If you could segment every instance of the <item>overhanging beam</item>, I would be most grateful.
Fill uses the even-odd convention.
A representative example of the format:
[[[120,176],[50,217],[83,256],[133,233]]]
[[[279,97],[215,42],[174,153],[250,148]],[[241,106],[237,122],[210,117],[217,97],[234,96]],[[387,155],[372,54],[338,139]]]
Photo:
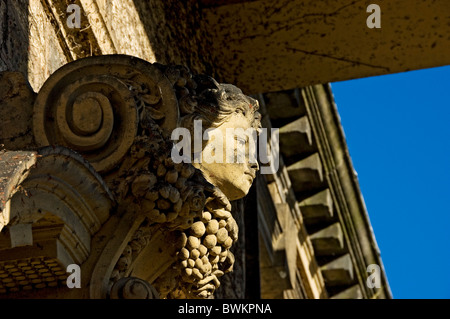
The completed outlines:
[[[419,0],[378,1],[353,0],[314,1],[298,0],[294,1],[286,0],[278,1],[262,0],[260,1],[223,1],[220,6],[203,6],[202,15],[203,30],[209,39],[210,46],[209,55],[215,73],[214,77],[224,82],[234,83],[248,93],[275,91],[310,85],[440,66],[450,64],[450,4],[448,0],[425,1]],[[367,6],[372,3],[378,4],[381,9],[381,29],[369,29],[365,23],[370,13],[366,12]]]

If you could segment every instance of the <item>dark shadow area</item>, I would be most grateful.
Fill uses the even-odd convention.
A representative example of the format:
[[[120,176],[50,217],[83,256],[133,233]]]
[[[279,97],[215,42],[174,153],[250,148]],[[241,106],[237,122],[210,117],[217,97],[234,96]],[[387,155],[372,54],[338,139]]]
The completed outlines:
[[[0,129],[0,149],[5,148],[10,150],[23,149],[27,149],[33,145],[33,138],[31,132],[32,111],[35,95],[28,81],[29,29],[28,8],[29,0],[0,0],[0,118],[1,122]]]
[[[188,0],[189,1],[167,0],[150,0],[146,1],[134,0],[135,7],[144,26],[147,35],[152,46],[157,61],[164,64],[180,64],[189,67],[191,71],[213,75],[213,70],[211,66],[211,55],[208,51],[208,45],[209,41],[206,37],[207,33],[203,31],[201,26],[202,16],[202,8],[198,1]]]
[[[251,188],[245,199],[244,217],[245,239],[245,299],[260,299],[261,297],[260,277],[259,242],[259,229],[258,224],[257,193],[256,184],[259,182],[256,180],[262,177],[258,174],[256,179],[255,179]]]
[[[29,0],[0,0],[0,71],[16,71],[21,72],[27,79],[28,59],[29,35],[28,11]]]

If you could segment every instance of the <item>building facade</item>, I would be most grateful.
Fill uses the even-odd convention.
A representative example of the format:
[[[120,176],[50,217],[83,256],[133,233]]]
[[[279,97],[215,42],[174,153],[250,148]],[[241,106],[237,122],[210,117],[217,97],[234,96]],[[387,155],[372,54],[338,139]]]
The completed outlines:
[[[422,10],[422,19],[435,21],[429,28],[420,27],[414,19],[399,19],[397,24],[384,27],[385,40],[365,26],[366,3],[290,1],[200,1],[0,0],[0,111],[1,117],[0,150],[0,298],[266,298],[305,299],[392,298],[390,290],[347,146],[329,82],[446,64],[448,57],[438,48],[448,43],[443,15],[449,3],[438,1],[432,6],[415,1]],[[269,135],[268,150],[275,150],[278,169],[268,174],[256,174],[246,196],[235,200],[226,189],[203,177],[202,170],[191,165],[179,165],[170,160],[171,132],[206,107],[220,108],[220,103],[206,98],[208,90],[223,92],[219,83],[233,83],[243,92],[222,89],[234,106],[243,101],[259,106],[257,121],[263,129],[279,128],[278,134]],[[387,18],[400,14],[399,3],[382,6]],[[420,45],[414,39],[398,36],[407,29],[423,34]],[[68,288],[71,272],[80,274],[79,287]],[[412,6],[406,6],[400,15],[409,15]]]

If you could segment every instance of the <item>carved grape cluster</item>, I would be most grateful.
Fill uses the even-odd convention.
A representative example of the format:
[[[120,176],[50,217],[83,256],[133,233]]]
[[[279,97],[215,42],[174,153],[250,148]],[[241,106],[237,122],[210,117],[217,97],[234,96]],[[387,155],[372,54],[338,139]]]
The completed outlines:
[[[127,202],[145,215],[151,223],[164,224],[164,227],[170,230],[186,230],[193,224],[195,218],[200,217],[206,201],[205,187],[212,189],[212,185],[205,180],[201,172],[188,163],[174,163],[170,155],[170,151],[173,144],[162,137],[161,132],[149,130],[150,136],[140,136],[131,148],[129,162],[124,162],[117,173],[118,184],[114,188],[117,198],[128,198]]]
[[[141,205],[147,217],[152,221],[158,223],[165,223],[168,228],[172,230],[178,229],[183,230],[189,228],[193,223],[195,218],[200,216],[205,203],[205,195],[202,186],[190,180],[196,175],[202,174],[191,165],[184,163],[174,164],[171,158],[164,158],[163,160],[155,161],[154,165],[156,172],[156,176],[152,174],[144,178],[140,176],[134,181],[132,187],[139,188],[142,181],[144,184],[152,183],[156,185],[146,193]],[[199,176],[194,177],[199,178]]]
[[[182,277],[175,289],[182,292],[184,296],[192,298],[207,298],[219,287],[220,283],[218,279],[226,273],[232,271],[235,256],[229,250],[238,237],[238,226],[231,214],[231,206],[225,195],[203,178],[201,171],[186,163],[174,163],[167,153],[167,149],[160,144],[152,145],[159,142],[156,138],[149,139],[143,138],[131,148],[133,163],[127,166],[132,175],[127,179],[131,182],[127,186],[126,196],[132,195],[129,200],[147,217],[146,225],[161,224],[167,229],[181,231],[181,248],[178,253],[179,260],[174,266],[176,273]],[[133,239],[129,242],[116,265],[112,280],[116,281],[123,277],[133,260],[148,243],[150,233],[144,232],[145,228],[138,230]],[[147,150],[155,149],[152,157]]]
[[[182,247],[178,253],[179,261],[175,266],[183,279],[178,287],[186,297],[199,298],[207,298],[220,286],[218,278],[232,270],[234,262],[234,255],[229,251],[232,245],[238,238],[238,226],[231,214],[231,205],[224,195],[205,180],[199,171],[190,164],[182,163],[176,164],[168,156],[162,156],[152,161],[152,172],[148,171],[137,176],[131,184],[131,193],[139,199],[141,209],[151,223],[164,224],[169,230],[182,230]]]
[[[228,272],[232,271],[234,260],[234,256],[230,250],[233,243],[237,240],[238,234],[238,226],[231,214],[229,203],[223,203],[220,199],[216,197],[207,202],[200,218],[198,218],[184,234],[184,247],[180,250],[178,255],[180,260],[181,275],[184,281],[189,284],[182,287],[183,292],[187,297],[200,298],[208,298],[219,287],[220,283],[218,278]]]

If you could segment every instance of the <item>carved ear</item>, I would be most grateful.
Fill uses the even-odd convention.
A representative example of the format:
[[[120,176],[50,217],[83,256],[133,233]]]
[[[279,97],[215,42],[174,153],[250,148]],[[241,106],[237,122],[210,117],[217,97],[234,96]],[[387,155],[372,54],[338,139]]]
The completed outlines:
[[[80,153],[100,172],[108,171],[120,162],[131,146],[137,134],[153,123],[158,124],[168,135],[178,125],[179,115],[177,100],[172,84],[156,65],[134,57],[122,55],[91,57],[75,61],[64,66],[51,75],[38,94],[34,105],[33,130],[38,146],[59,145],[68,147]]]

